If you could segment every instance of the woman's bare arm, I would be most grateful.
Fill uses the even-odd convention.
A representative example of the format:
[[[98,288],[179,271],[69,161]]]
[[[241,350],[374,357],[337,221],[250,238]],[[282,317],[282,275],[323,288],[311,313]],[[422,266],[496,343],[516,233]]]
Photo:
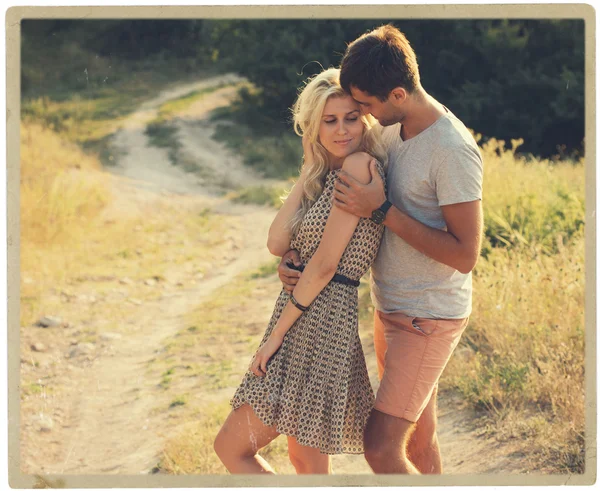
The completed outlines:
[[[290,224],[291,220],[299,209],[301,205],[301,200],[303,192],[303,187],[305,180],[305,176],[303,172],[297,181],[294,185],[291,192],[286,199],[273,221],[270,227],[268,237],[267,246],[272,255],[281,257],[290,249],[291,237],[291,231]]]
[[[298,180],[295,184],[290,194],[286,199],[281,209],[280,209],[270,227],[267,245],[268,249],[273,255],[281,257],[290,249],[291,237],[291,233],[290,222],[300,207],[307,170],[313,165],[314,157],[311,144],[306,137],[302,137],[302,143],[304,154],[304,163],[301,174]]]
[[[332,207],[318,248],[307,264],[294,290],[293,296],[299,304],[307,306],[311,304],[318,295],[334,276],[339,262],[359,222],[359,217],[346,212],[340,208]],[[285,335],[302,313],[296,306],[288,302],[272,332],[269,340],[257,354],[252,365],[253,372],[257,375],[263,375],[268,360],[280,345]],[[356,153],[347,157],[342,167],[360,182],[369,183],[370,175],[368,167],[370,156],[364,153]]]

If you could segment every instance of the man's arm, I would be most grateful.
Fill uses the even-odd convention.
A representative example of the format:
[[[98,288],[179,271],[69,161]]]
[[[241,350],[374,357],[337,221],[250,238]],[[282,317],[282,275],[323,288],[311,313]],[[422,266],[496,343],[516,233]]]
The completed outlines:
[[[469,202],[446,205],[441,207],[448,231],[432,228],[412,218],[393,205],[387,213],[384,225],[420,252],[437,261],[447,265],[465,274],[471,271],[479,258],[483,228],[483,216],[481,199]],[[371,212],[385,202],[385,194],[383,182],[375,169],[374,160],[371,164],[371,182],[365,186],[342,171],[335,185],[334,198],[334,205],[352,214],[363,217],[371,217]]]
[[[467,274],[473,269],[479,257],[483,230],[483,216],[481,200],[442,206],[442,211],[447,227],[447,231],[432,228],[412,218],[393,206],[389,210],[383,224],[418,251],[437,261],[452,267],[462,273]]]

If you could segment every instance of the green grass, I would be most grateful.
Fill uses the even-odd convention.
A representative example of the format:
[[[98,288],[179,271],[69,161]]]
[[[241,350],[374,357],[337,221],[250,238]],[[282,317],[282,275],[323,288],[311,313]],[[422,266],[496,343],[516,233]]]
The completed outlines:
[[[265,278],[277,274],[277,269],[280,262],[280,258],[276,258],[271,262],[259,267],[256,271],[250,273],[249,276],[250,279]]]
[[[179,149],[179,143],[176,137],[176,128],[164,123],[151,123],[147,125],[145,132],[148,136],[152,145],[161,148],[172,148]]]
[[[188,401],[187,402],[187,397],[186,395],[182,395],[177,397],[170,403],[169,408],[170,409],[179,406],[181,406],[185,405]]]
[[[196,102],[200,100],[209,94],[221,89],[227,85],[225,84],[220,84],[220,85],[199,90],[195,90],[177,98],[168,101],[161,105],[158,110],[158,114],[155,120],[157,122],[167,121]]]
[[[199,169],[192,161],[187,162],[181,150],[182,146],[177,137],[177,129],[168,122],[155,120],[146,126],[145,133],[149,139],[149,143],[154,146],[168,149],[168,158],[173,165],[181,165],[187,172],[192,172]]]
[[[294,134],[290,126],[283,120],[274,122],[273,118],[263,113],[255,98],[256,89],[251,86],[243,86],[238,93],[238,97],[231,106],[215,111],[213,119],[219,123],[214,137],[242,156],[243,162],[265,176],[271,178],[285,179],[297,177],[300,169],[303,152],[300,138]]]
[[[260,185],[244,188],[229,194],[229,198],[234,202],[244,204],[266,205],[278,209],[282,207],[284,197],[289,190],[288,187]]]
[[[286,179],[298,177],[303,153],[300,138],[283,127],[277,136],[262,136],[250,127],[236,124],[218,124],[214,138],[224,143],[233,151],[239,153],[242,157],[244,164],[263,174],[265,177]]]

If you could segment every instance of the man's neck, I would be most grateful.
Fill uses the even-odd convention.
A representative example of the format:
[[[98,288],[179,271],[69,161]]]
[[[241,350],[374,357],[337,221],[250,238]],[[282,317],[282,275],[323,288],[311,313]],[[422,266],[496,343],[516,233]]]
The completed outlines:
[[[447,112],[443,105],[427,94],[423,91],[422,97],[416,98],[412,101],[412,106],[409,114],[407,114],[402,122],[401,129],[401,136],[402,140],[407,140],[419,134],[430,126]]]

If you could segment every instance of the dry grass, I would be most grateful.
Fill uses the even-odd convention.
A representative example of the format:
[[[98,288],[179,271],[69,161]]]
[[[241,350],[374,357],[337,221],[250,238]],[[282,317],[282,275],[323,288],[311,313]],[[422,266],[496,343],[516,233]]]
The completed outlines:
[[[484,148],[486,169],[484,194],[488,247],[475,269],[473,277],[473,311],[469,326],[441,381],[446,388],[457,388],[473,404],[488,411],[494,426],[490,431],[500,439],[521,439],[532,468],[550,472],[583,472],[585,455],[583,447],[584,419],[584,311],[583,166],[545,161],[524,162],[495,142]],[[488,246],[498,232],[506,242],[499,241],[494,248]],[[495,217],[504,218],[503,227]]]
[[[151,278],[159,282],[165,280],[165,271],[172,266],[187,263],[198,275],[214,260],[218,245],[224,241],[223,234],[226,225],[205,210],[175,206],[166,198],[123,208],[109,215],[105,213],[113,198],[108,175],[102,171],[98,160],[83,153],[81,149],[50,130],[31,123],[22,126],[20,199],[21,207],[21,325],[29,325],[47,312],[63,310],[62,299],[89,277],[128,278],[135,284]],[[160,294],[160,290],[139,288],[134,294],[141,301]],[[118,315],[106,305],[92,305],[86,315],[94,315],[96,307],[102,316]],[[115,286],[110,281],[96,282],[94,286],[97,297]],[[130,304],[120,304],[114,308],[124,309],[137,307]]]
[[[106,178],[101,171],[101,166],[96,159],[83,153],[79,147],[60,138],[55,133],[39,124],[21,124],[21,188],[21,239],[26,242],[38,245],[71,241],[79,236],[99,214],[109,199],[109,191]]]

